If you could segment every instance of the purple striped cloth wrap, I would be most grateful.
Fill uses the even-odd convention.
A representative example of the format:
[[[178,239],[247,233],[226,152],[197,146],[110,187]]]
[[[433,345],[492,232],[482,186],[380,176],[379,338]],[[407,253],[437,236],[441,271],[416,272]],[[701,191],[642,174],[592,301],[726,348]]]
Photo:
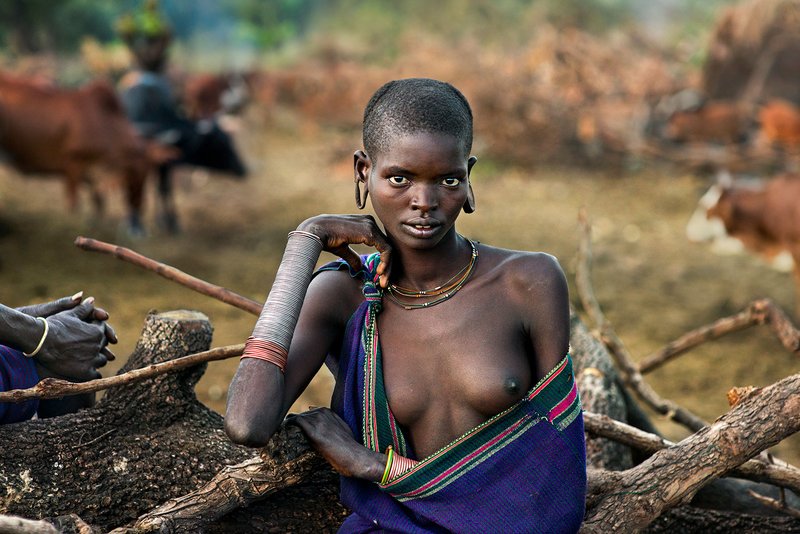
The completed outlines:
[[[583,518],[586,490],[585,444],[581,406],[573,375],[571,359],[568,355],[538,383],[519,402],[425,458],[417,458],[391,412],[384,389],[376,318],[381,308],[381,293],[375,272],[380,256],[375,254],[362,258],[365,268],[351,276],[363,278],[365,300],[349,320],[341,350],[325,361],[337,379],[331,408],[346,421],[357,440],[370,449],[383,452],[391,445],[396,453],[420,461],[413,468],[391,479],[384,485],[353,478],[341,477],[341,502],[353,511],[341,527],[340,532],[457,532],[461,533],[516,532],[566,533],[578,531]],[[324,266],[320,270],[350,270],[344,262],[339,261]]]

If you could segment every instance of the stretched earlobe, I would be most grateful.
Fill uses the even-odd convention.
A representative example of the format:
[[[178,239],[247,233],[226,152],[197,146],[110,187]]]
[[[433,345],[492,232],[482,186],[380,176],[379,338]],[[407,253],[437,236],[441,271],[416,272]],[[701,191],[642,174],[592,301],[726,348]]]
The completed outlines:
[[[359,180],[355,180],[355,195],[356,205],[358,209],[365,209],[368,193],[368,189],[366,183],[362,194],[360,186],[359,187],[360,182]]]
[[[473,190],[471,185],[468,181],[468,195],[466,200],[463,206],[463,211],[468,214],[470,214],[474,212],[476,208],[476,204]]]
[[[476,208],[476,203],[473,189],[469,180],[469,174],[477,161],[477,157],[471,156],[468,160],[468,195],[466,200],[463,206],[463,211],[468,214],[473,213]]]
[[[356,206],[360,209],[365,209],[368,193],[368,180],[367,182],[370,164],[369,158],[364,151],[359,150],[354,153],[354,173]],[[360,183],[364,184],[363,194],[361,191]]]

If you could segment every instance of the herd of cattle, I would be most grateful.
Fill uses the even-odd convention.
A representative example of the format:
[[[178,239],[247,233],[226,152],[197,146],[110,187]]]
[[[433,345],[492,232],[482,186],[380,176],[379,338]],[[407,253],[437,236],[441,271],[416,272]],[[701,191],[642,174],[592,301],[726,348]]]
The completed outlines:
[[[776,150],[783,158],[784,170],[771,178],[743,178],[735,180],[726,169],[718,169],[717,180],[702,197],[687,226],[687,237],[693,242],[711,242],[714,250],[721,253],[728,253],[749,250],[766,258],[774,267],[784,271],[793,271],[795,280],[795,304],[800,318],[800,168],[800,107],[786,100],[771,100],[760,106],[727,101],[707,102],[693,108],[673,113],[666,124],[664,136],[671,141],[695,143],[717,143],[741,147],[747,144],[760,144]]]
[[[247,173],[229,134],[219,127],[216,117],[223,109],[236,110],[246,101],[247,80],[213,75],[200,75],[186,82],[182,95],[183,113],[165,104],[171,97],[164,81],[137,74],[124,77],[117,89],[107,82],[94,81],[78,89],[66,89],[0,72],[0,157],[23,173],[47,173],[64,176],[69,207],[76,208],[79,186],[88,183],[95,209],[102,214],[104,201],[96,168],[118,176],[126,197],[129,233],[136,235],[144,233],[142,221],[143,197],[149,175],[158,177],[159,219],[168,232],[179,230],[172,196],[171,171],[177,165],[203,166],[241,178]],[[798,291],[797,302],[800,311],[800,175],[794,170],[757,183],[736,183],[725,173],[702,199],[686,230],[689,240],[731,244],[760,253],[784,266],[793,266]],[[800,151],[800,108],[791,102],[775,100],[758,107],[734,102],[700,102],[670,113],[661,136],[673,142],[740,144],[758,142],[776,147],[796,162]],[[154,129],[148,123],[155,114],[159,124]]]
[[[169,231],[177,231],[177,220],[172,202],[171,171],[176,165],[185,164],[206,167],[240,177],[245,175],[245,168],[229,135],[217,126],[213,115],[220,111],[225,88],[214,87],[193,92],[192,110],[203,110],[196,119],[182,116],[163,100],[153,99],[146,84],[132,83],[123,92],[123,98],[129,96],[126,103],[109,82],[95,80],[78,89],[66,89],[0,72],[0,156],[21,172],[61,175],[65,180],[68,203],[72,209],[77,206],[79,186],[89,184],[95,209],[102,215],[104,202],[98,170],[118,177],[126,196],[129,232],[133,235],[143,235],[142,215],[143,197],[148,176],[157,174],[159,179],[160,219]],[[139,128],[131,114],[138,111],[145,115],[156,116],[161,123],[155,135],[148,135]],[[130,102],[139,103],[139,108],[131,108]],[[164,123],[164,115],[172,118]]]

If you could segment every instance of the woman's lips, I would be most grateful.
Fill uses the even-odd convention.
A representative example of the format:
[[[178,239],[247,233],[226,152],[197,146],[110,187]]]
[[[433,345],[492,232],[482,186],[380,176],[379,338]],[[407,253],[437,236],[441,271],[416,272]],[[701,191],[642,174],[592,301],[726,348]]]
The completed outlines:
[[[415,237],[426,238],[436,234],[440,227],[439,221],[432,221],[411,221],[403,223],[403,227],[406,231],[406,232]]]

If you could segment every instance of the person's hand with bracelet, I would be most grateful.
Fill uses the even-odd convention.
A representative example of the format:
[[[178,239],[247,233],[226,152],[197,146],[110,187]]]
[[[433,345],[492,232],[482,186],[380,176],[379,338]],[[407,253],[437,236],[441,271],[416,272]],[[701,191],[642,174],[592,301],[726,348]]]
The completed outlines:
[[[77,382],[86,381],[101,376],[97,370],[115,357],[106,345],[118,342],[115,332],[106,322],[109,316],[105,310],[95,307],[93,298],[82,299],[84,293],[80,292],[70,297],[66,297],[49,302],[16,308],[10,308],[0,304],[0,344],[21,351],[23,359],[28,357],[35,368],[37,379],[54,378]],[[41,401],[37,404],[39,417],[49,417],[71,412],[94,404],[94,393]]]
[[[322,242],[324,250],[340,257],[345,260],[353,271],[358,271],[361,267],[361,261],[359,255],[349,246],[353,244],[361,244],[373,247],[380,253],[380,262],[377,271],[380,276],[379,284],[385,288],[388,284],[390,272],[390,260],[392,249],[386,236],[371,215],[319,215],[306,220],[298,226],[298,231],[310,233],[319,237]]]
[[[46,316],[37,316],[38,321],[47,323],[47,332],[41,339],[39,348],[34,357],[41,377],[51,377],[80,382],[98,378],[100,374],[97,370],[115,357],[108,347],[109,343],[117,343],[117,338],[112,328],[106,322],[108,315],[103,309],[94,307],[94,297],[89,297],[71,308]]]

